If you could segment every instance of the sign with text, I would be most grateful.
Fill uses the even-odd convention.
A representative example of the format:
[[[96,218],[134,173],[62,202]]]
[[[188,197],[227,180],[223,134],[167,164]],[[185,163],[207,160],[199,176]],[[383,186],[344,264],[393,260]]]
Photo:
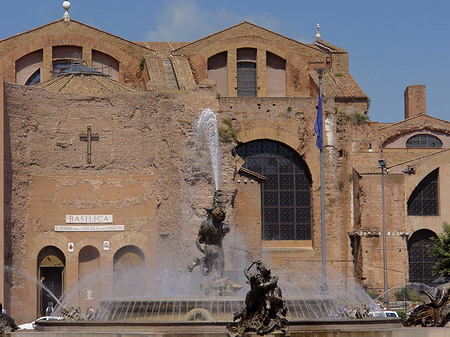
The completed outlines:
[[[66,215],[66,224],[80,224],[99,223],[113,223],[113,215]]]
[[[117,231],[124,231],[124,225],[77,225],[79,226],[73,225],[56,225],[55,228],[55,232],[96,232]]]

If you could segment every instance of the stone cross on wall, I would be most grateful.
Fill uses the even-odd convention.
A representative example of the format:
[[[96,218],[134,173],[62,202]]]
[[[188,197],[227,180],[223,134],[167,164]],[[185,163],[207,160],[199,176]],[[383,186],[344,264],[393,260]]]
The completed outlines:
[[[99,141],[99,137],[98,133],[94,133],[94,135],[91,131],[91,126],[87,126],[87,132],[84,134],[80,134],[80,141],[86,141],[87,143],[87,163],[90,164],[91,164],[92,151],[91,150],[91,142],[94,141]]]

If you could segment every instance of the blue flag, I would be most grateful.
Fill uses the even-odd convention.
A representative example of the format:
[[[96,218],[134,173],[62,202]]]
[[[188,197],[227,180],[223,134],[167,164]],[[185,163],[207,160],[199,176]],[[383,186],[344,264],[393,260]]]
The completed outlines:
[[[316,146],[320,149],[318,150],[322,150],[323,144],[323,139],[322,120],[322,94],[323,93],[319,92],[319,98],[318,103],[317,116],[316,121],[314,125],[314,129],[316,133],[317,137],[316,142]]]

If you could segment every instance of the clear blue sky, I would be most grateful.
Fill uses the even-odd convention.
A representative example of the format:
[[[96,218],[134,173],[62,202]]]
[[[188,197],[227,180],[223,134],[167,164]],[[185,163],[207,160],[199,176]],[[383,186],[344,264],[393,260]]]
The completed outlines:
[[[403,92],[408,85],[425,84],[427,93],[427,113],[431,116],[449,120],[450,105],[446,103],[450,97],[449,65],[450,51],[450,1],[389,0],[366,1],[362,0],[327,0],[323,1],[297,0],[280,0],[276,1],[258,0],[109,0],[71,0],[72,7],[70,13],[72,18],[100,29],[133,41],[192,41],[246,20],[307,44],[314,41],[316,23],[320,23],[322,39],[350,51],[350,72],[371,100],[369,115],[373,121],[394,122],[404,119]],[[62,0],[0,0],[0,39],[8,37],[59,19],[63,16]]]

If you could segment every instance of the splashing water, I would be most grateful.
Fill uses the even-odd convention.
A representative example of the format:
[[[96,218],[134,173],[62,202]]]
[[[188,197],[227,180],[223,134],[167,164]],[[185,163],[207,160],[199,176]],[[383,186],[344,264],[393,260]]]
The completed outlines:
[[[195,128],[198,138],[204,137],[208,146],[211,160],[212,169],[215,185],[216,190],[220,189],[219,188],[219,169],[220,165],[219,146],[219,140],[217,123],[217,119],[215,114],[213,110],[209,108],[205,108],[202,112],[198,120]]]
[[[5,266],[4,269],[4,273],[10,277],[14,272],[19,274],[23,276],[27,279],[33,282],[41,288],[46,292],[56,301],[57,305],[61,305],[61,301],[53,294],[53,292],[40,281],[30,274],[20,269],[11,267],[9,266]]]

